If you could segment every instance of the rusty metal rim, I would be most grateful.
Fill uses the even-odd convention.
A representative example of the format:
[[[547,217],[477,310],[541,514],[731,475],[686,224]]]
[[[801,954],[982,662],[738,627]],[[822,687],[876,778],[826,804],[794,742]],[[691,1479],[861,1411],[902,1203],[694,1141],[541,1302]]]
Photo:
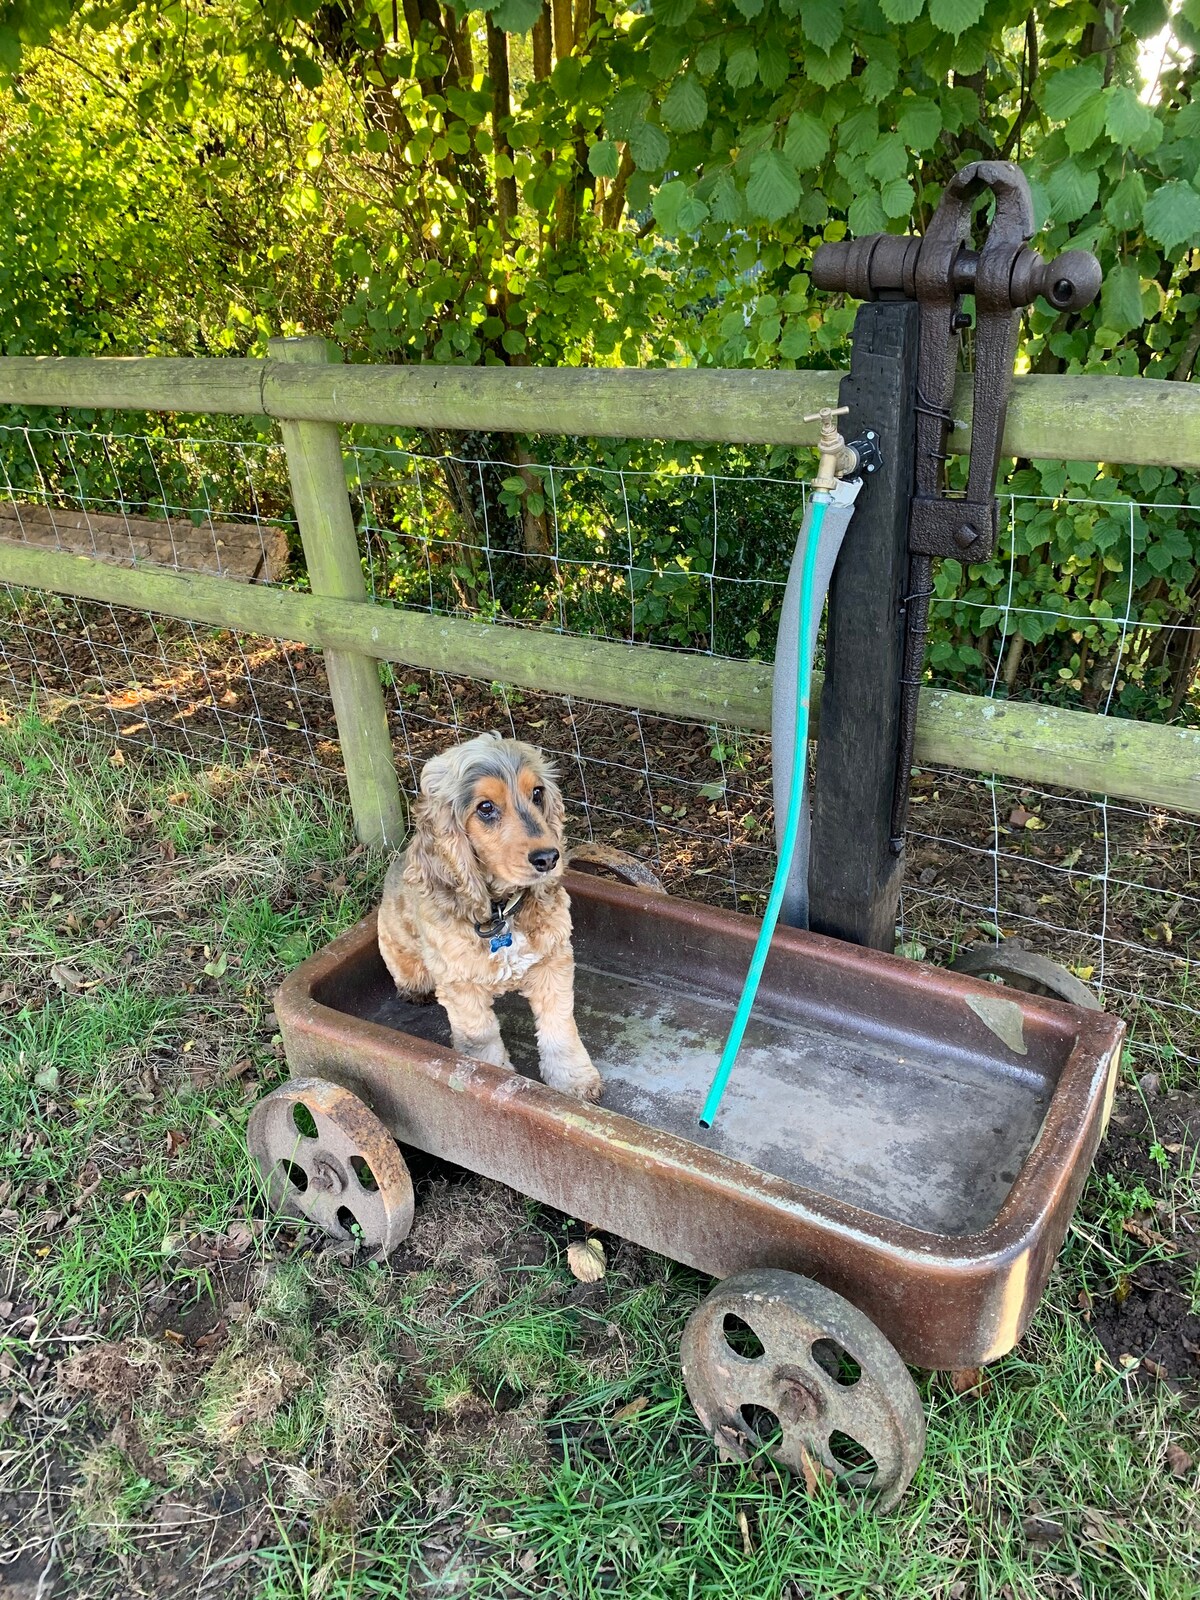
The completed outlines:
[[[1022,1008],[1074,1042],[1053,1095],[1040,1136],[992,1224],[974,1234],[953,1236],[928,1233],[846,1204],[674,1135],[656,1129],[654,1161],[673,1170],[679,1182],[753,1195],[759,1202],[824,1227],[832,1226],[869,1247],[899,1251],[941,1270],[974,1269],[989,1261],[1004,1263],[1037,1246],[1046,1217],[1055,1204],[1051,1179],[1087,1152],[1091,1119],[1078,1117],[1079,1104],[1091,1104],[1103,1089],[1096,1079],[1110,1069],[1114,1022],[1101,1014],[1086,1017],[1054,1001],[1021,995]],[[460,1065],[455,1053],[322,1005],[312,992],[348,959],[365,954],[376,938],[372,913],[292,973],[278,992],[275,1009],[309,1033],[388,1052],[398,1068],[419,1071],[447,1085]],[[616,1142],[639,1149],[645,1144],[642,1124],[620,1114],[564,1098],[541,1083],[471,1061],[471,1072],[483,1093],[505,1092],[506,1113],[546,1123],[548,1134],[569,1114],[574,1129],[602,1148]],[[654,915],[714,925],[726,936],[751,941],[754,923],[749,919],[592,878],[567,877],[571,893]],[[852,971],[864,964],[902,964],[911,974],[911,964],[878,952],[866,952],[819,935],[781,929],[781,942],[803,953],[819,940],[823,958],[831,956]],[[921,978],[933,989],[961,996],[964,988],[993,995],[993,987],[982,982],[930,969]]]

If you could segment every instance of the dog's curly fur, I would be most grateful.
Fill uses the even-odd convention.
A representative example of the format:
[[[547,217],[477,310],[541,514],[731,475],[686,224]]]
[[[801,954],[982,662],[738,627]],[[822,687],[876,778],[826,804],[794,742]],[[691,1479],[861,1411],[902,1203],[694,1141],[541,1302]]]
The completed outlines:
[[[553,769],[538,749],[521,742],[487,734],[443,752],[423,766],[410,845],[388,870],[378,921],[379,948],[400,993],[408,999],[434,995],[448,1013],[455,1051],[512,1070],[493,1007],[495,996],[517,990],[529,1000],[536,1024],[541,1075],[546,1084],[585,1099],[598,1100],[602,1085],[574,1021],[574,965],[568,896],[562,884],[564,807]],[[488,923],[494,904],[506,905],[522,890],[524,896],[510,918],[511,944],[493,951],[474,925]]]

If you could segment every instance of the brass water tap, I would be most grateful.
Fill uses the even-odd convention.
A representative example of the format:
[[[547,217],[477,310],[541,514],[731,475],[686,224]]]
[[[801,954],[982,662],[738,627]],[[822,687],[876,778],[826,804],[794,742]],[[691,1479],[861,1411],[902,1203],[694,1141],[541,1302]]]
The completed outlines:
[[[802,419],[806,422],[818,421],[822,424],[817,446],[819,453],[818,471],[811,483],[815,490],[829,492],[835,488],[838,480],[854,472],[859,466],[858,453],[847,444],[835,425],[834,418],[848,413],[849,407],[832,408],[826,407]]]

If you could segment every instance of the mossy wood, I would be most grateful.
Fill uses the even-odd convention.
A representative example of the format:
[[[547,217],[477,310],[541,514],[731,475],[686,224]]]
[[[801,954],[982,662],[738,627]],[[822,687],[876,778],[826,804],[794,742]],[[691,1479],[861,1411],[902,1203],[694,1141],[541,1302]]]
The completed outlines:
[[[0,543],[0,581],[345,652],[549,693],[570,694],[696,722],[714,722],[760,732],[770,727],[771,668],[763,663],[720,660],[647,646],[623,644],[453,618],[152,568],[120,568],[90,559],[25,545]],[[1200,732],[1017,702],[994,701],[950,691],[923,691],[915,752],[919,760],[1200,813]]]
[[[803,414],[837,402],[840,372],[670,369],[494,368],[294,363],[280,359],[7,357],[0,359],[0,405],[268,415],[279,419],[599,437],[631,437],[754,444],[812,444],[817,427],[803,422]],[[1200,385],[1138,378],[1029,375],[1014,379],[1003,444],[1005,455],[1054,460],[1109,461],[1200,470]],[[971,383],[964,375],[956,393],[955,414],[969,425],[951,434],[950,448],[961,453],[969,444]]]
[[[288,463],[294,507],[312,592],[351,605],[360,615],[368,600],[347,488],[339,430],[334,423],[285,421],[280,426]],[[395,848],[405,832],[405,813],[398,786],[377,660],[350,643],[325,649],[325,662],[357,833],[363,843]],[[322,366],[341,358],[322,338],[271,340],[272,355],[282,362]]]

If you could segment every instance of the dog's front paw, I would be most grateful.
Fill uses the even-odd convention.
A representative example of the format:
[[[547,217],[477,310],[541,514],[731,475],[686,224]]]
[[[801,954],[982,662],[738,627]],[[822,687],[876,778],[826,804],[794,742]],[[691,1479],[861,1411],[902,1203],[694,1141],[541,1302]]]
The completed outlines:
[[[603,1081],[585,1051],[581,1056],[569,1060],[559,1059],[553,1062],[542,1060],[541,1073],[543,1079],[548,1085],[573,1096],[593,1103],[599,1101],[603,1092]]]

